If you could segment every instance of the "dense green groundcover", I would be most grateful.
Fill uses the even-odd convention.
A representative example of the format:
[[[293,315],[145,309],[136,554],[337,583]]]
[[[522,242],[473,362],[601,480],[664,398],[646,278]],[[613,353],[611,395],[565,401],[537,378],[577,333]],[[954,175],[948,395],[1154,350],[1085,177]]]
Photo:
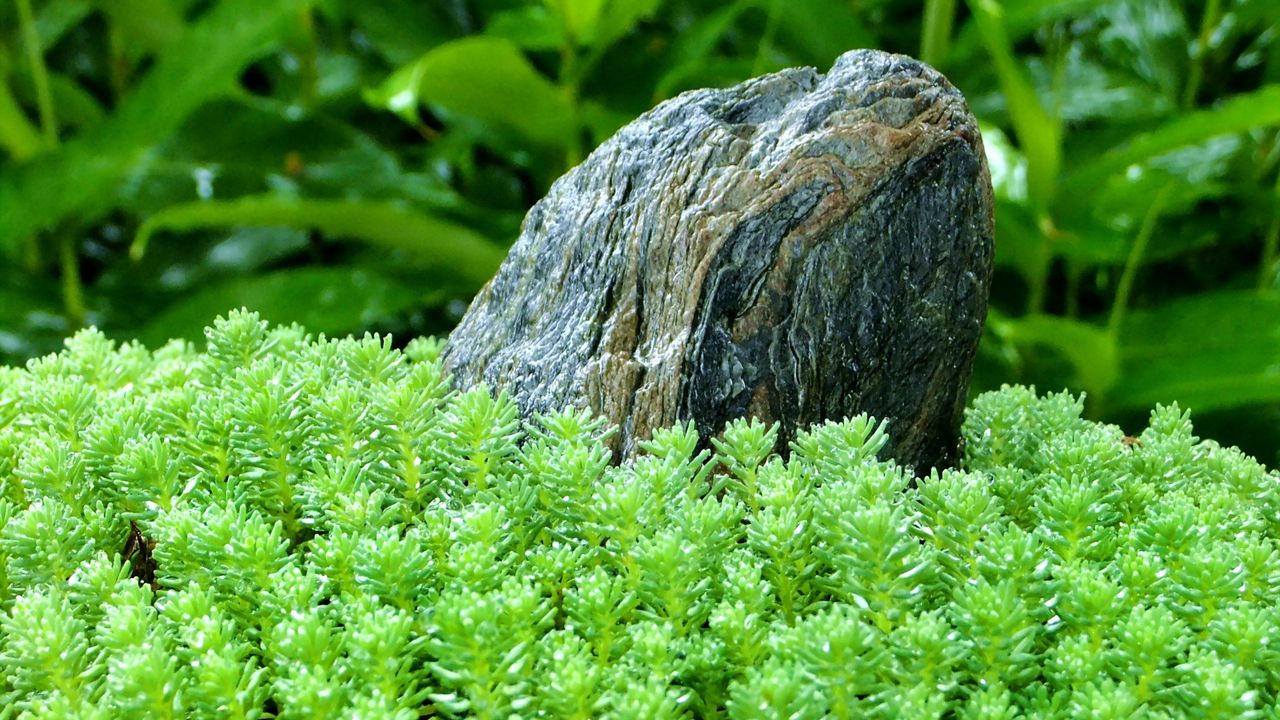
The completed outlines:
[[[152,352],[81,331],[62,352],[0,375],[0,717],[669,717],[798,718],[838,717],[1275,717],[1280,689],[1280,478],[1240,452],[1195,438],[1187,415],[1175,407],[1158,408],[1140,437],[1080,418],[1080,399],[1012,387],[980,397],[966,416],[966,467],[912,483],[899,467],[876,459],[885,428],[864,417],[816,428],[795,442],[788,463],[767,454],[773,431],[757,423],[733,422],[712,451],[696,452],[696,434],[684,427],[660,433],[633,463],[611,467],[598,421],[564,412],[523,428],[508,398],[451,390],[437,362],[439,344],[416,339],[401,353],[382,338],[315,340],[298,327],[270,328],[251,313],[232,313],[209,330],[207,354],[179,342]]]

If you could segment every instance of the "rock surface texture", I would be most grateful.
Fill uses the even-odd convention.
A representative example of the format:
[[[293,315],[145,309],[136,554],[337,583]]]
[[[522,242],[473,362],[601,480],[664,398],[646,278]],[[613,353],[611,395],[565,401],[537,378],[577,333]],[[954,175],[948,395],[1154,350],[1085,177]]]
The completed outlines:
[[[748,416],[780,422],[779,451],[806,425],[865,412],[890,420],[888,455],[919,472],[954,463],[968,381],[985,314],[993,256],[992,193],[979,130],[961,94],[940,73],[906,56],[861,50],[844,54],[825,76],[810,68],[788,69],[729,88],[691,91],[663,103],[625,127],[557,182],[524,220],[521,235],[493,280],[480,292],[447,344],[444,361],[461,388],[483,381],[512,394],[524,415],[586,405],[618,426],[614,450],[626,457],[655,429],[692,418],[705,441],[733,417]]]

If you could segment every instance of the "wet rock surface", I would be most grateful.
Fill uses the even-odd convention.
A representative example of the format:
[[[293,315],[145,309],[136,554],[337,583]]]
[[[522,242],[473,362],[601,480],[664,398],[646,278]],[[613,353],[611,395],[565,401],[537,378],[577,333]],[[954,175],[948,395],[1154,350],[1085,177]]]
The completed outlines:
[[[890,420],[888,455],[920,472],[956,461],[959,423],[985,312],[993,257],[992,195],[979,130],[959,91],[936,71],[906,56],[863,50],[845,53],[825,76],[810,68],[789,69],[726,89],[697,90],[666,101],[625,127],[557,182],[525,219],[520,236],[494,279],[480,292],[445,347],[445,363],[461,388],[483,381],[512,394],[524,415],[586,405],[620,427],[613,441],[620,456],[631,455],[654,429],[692,418],[706,441],[730,419],[747,415],[780,422],[779,451],[808,424],[865,412]]]

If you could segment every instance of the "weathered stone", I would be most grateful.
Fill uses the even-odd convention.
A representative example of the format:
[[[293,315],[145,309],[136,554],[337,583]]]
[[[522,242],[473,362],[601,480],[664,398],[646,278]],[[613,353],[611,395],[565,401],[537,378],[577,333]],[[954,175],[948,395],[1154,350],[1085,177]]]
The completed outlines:
[[[691,91],[661,104],[625,127],[557,182],[525,219],[520,237],[494,279],[479,294],[446,345],[445,362],[461,387],[482,381],[512,393],[525,416],[573,405],[590,407],[619,426],[615,450],[627,456],[656,428],[692,418],[705,440],[739,415],[780,422],[779,450],[808,424],[865,412],[890,420],[889,455],[920,472],[956,460],[959,424],[986,307],[993,254],[992,192],[978,128],[959,91],[936,71],[906,56],[863,50],[844,54],[825,77],[811,68],[788,69],[728,88]]]

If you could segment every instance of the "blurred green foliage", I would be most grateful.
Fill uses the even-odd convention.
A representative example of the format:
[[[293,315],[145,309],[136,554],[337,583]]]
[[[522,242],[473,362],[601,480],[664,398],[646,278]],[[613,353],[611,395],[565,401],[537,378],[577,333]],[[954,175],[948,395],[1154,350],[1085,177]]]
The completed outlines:
[[[515,237],[524,212],[558,176],[635,115],[687,88],[728,84],[789,65],[827,66],[847,48],[874,47],[917,55],[940,68],[966,94],[982,122],[998,196],[998,276],[974,390],[1014,381],[1085,391],[1090,415],[1136,427],[1152,403],[1177,401],[1195,410],[1203,431],[1275,462],[1280,435],[1280,9],[1274,0],[737,0],[275,0],[0,0],[0,358],[11,363],[53,350],[74,327],[91,323],[120,338],[195,337],[215,313],[247,304],[275,322],[300,321],[320,332],[446,333]]]

